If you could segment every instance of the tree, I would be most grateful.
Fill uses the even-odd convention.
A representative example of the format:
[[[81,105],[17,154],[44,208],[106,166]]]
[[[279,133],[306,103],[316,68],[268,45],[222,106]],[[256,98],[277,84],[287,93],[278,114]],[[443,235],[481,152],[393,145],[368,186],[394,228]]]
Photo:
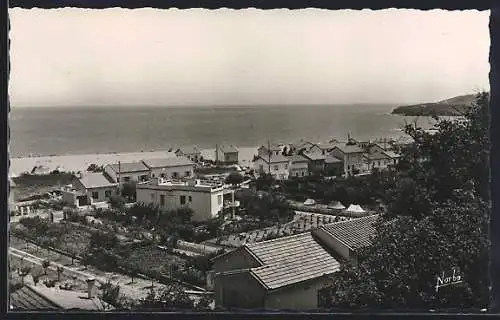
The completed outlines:
[[[126,300],[123,294],[121,294],[119,285],[114,285],[109,281],[100,286],[100,291],[99,298],[103,301],[115,307],[116,308],[123,308],[126,304]]]
[[[57,266],[57,274],[58,280],[56,281],[60,282],[61,280],[61,276],[64,271],[64,267],[62,266]]]
[[[441,120],[437,125],[437,134],[431,135],[415,126],[407,126],[406,130],[416,142],[402,149],[402,159],[395,182],[387,194],[386,202],[388,209],[377,224],[372,246],[358,253],[358,265],[344,263],[340,272],[336,273],[329,288],[323,291],[329,306],[362,308],[366,307],[414,309],[463,308],[484,308],[488,302],[488,248],[488,220],[489,212],[487,187],[488,183],[488,140],[487,97],[483,94],[479,94],[475,105],[462,121]],[[444,274],[451,276],[453,269],[461,275],[462,282],[436,290],[437,277]]]
[[[89,247],[92,248],[105,248],[109,249],[114,248],[118,245],[119,241],[117,237],[114,233],[105,232],[101,231],[97,231],[92,233]]]
[[[112,195],[109,199],[109,201],[111,208],[115,209],[122,210],[125,206],[126,201],[125,198],[119,195]]]
[[[133,182],[127,182],[122,185],[121,193],[121,197],[122,196],[132,201],[136,201],[136,184]]]
[[[157,293],[153,290],[151,290],[147,297],[140,301],[139,305],[139,309],[143,309],[150,310],[158,309],[163,311],[170,310],[181,309],[188,310],[192,310],[194,306],[194,302],[184,290],[181,285],[176,282],[171,281],[162,289]]]
[[[21,277],[22,284],[24,285],[24,280],[27,275],[29,275],[32,269],[32,267],[30,266],[25,266],[20,269],[19,274]]]
[[[33,281],[36,287],[37,284],[38,285],[39,282],[42,274],[39,272],[35,273],[32,273]]]
[[[47,275],[47,271],[50,266],[50,261],[48,260],[44,260],[42,263],[42,267],[44,270],[44,274]]]
[[[233,171],[226,177],[225,181],[227,184],[231,184],[233,187],[237,187],[238,186],[244,181],[244,177],[238,172],[237,171]]]

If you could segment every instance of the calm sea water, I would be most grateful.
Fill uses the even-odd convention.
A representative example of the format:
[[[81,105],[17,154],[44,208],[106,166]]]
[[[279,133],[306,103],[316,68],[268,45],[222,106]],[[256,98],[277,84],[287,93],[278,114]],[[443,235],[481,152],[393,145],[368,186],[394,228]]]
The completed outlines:
[[[216,143],[232,144],[243,147],[253,147],[268,142],[291,142],[303,138],[321,142],[330,138],[345,139],[349,133],[354,137],[364,139],[383,137],[394,137],[399,135],[406,118],[389,114],[395,105],[337,105],[335,106],[249,106],[197,107],[102,107],[12,108],[9,121],[11,132],[10,153],[12,157],[35,155],[74,154],[163,150],[183,145],[196,145],[201,148],[214,148]],[[422,118],[418,121],[425,127],[430,126],[430,120]]]

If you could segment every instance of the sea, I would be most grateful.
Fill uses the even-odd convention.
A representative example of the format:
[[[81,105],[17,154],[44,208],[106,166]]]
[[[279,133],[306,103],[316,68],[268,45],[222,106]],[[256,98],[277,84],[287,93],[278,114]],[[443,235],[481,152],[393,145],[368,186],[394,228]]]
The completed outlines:
[[[406,122],[416,121],[424,128],[430,128],[434,123],[432,119],[424,117],[416,118],[390,114],[395,105],[383,104],[364,104],[362,105],[343,105],[233,106],[199,107],[195,106],[183,107],[138,106],[134,107],[85,107],[81,106],[61,107],[12,107],[9,117],[10,135],[10,157],[19,157],[102,153],[152,151],[166,150],[184,145],[195,145],[202,149],[215,148],[216,144],[230,144],[240,147],[253,147],[269,143],[292,142],[305,139],[315,142],[329,141],[334,138],[338,140],[346,140],[349,135],[354,138],[366,140],[371,139],[397,137],[403,134],[401,130]]]

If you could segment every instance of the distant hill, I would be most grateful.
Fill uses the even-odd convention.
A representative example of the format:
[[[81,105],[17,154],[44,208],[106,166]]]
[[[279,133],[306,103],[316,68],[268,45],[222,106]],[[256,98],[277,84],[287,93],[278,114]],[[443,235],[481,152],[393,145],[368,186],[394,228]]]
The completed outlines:
[[[432,103],[428,103],[413,105],[396,107],[392,112],[392,114],[408,116],[457,116],[463,114],[463,112],[468,110],[476,100],[476,94],[470,94],[468,95],[464,95]]]

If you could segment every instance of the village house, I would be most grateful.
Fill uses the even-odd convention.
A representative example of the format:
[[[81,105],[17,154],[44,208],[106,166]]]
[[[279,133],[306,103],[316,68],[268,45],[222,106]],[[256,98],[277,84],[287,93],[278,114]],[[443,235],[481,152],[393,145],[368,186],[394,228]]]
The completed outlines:
[[[308,161],[309,175],[320,175],[324,173],[325,167],[325,160],[327,156],[326,156],[321,153],[316,152],[314,153],[305,152],[302,154]]]
[[[63,188],[62,191],[62,198],[64,202],[74,205],[78,207],[92,205],[100,203],[106,203],[112,195],[117,193],[118,183],[113,182],[103,173],[96,173],[86,172],[74,179],[72,184]]]
[[[320,153],[323,155],[328,155],[333,148],[338,145],[339,145],[339,142],[335,141],[331,141],[331,142],[324,143],[320,143],[316,144],[310,148],[309,153]]]
[[[175,155],[178,156],[183,156],[187,158],[193,162],[197,163],[197,162],[202,160],[201,151],[195,146],[183,146],[175,151]]]
[[[278,154],[279,155],[268,156],[262,157],[264,156],[258,156],[254,161],[254,170],[259,174],[263,173],[270,174],[277,180],[284,180],[288,179],[290,167],[290,160],[286,157],[282,155]]]
[[[316,309],[318,305],[318,291],[330,282],[328,276],[340,270],[340,263],[314,239],[311,233],[307,232],[297,235],[245,245],[235,250],[214,259],[214,278],[215,306],[230,308],[243,308],[282,309],[299,310]]]
[[[358,173],[362,171],[364,167],[365,161],[363,155],[365,151],[356,145],[338,145],[331,150],[331,155],[343,161],[343,171],[345,176],[352,175]]]
[[[150,175],[150,170],[141,162],[133,162],[125,163],[119,162],[121,163],[105,165],[104,172],[111,178],[113,182],[122,183],[147,181]]]
[[[282,155],[284,148],[284,146],[276,145],[272,145],[268,147],[263,145],[257,149],[258,155],[258,156],[265,157]]]
[[[325,175],[330,176],[338,176],[342,174],[343,172],[343,161],[340,159],[329,154],[325,157],[324,164],[325,162],[324,169]]]
[[[215,302],[216,306],[228,308],[255,308],[285,310],[314,310],[321,306],[322,302],[320,294],[323,288],[331,284],[331,276],[340,269],[340,261],[346,259],[356,262],[356,251],[370,244],[375,231],[373,224],[378,216],[372,216],[324,225],[315,231],[271,240],[248,244],[213,259]]]
[[[169,179],[179,179],[190,178],[194,176],[194,163],[186,157],[182,156],[176,156],[178,157],[173,157],[154,159],[148,159],[142,161],[146,167],[150,170],[152,179],[158,177]]]
[[[378,169],[379,170],[384,170],[393,167],[398,163],[400,156],[394,152],[388,149],[384,148],[379,144],[371,144],[367,149],[368,153],[364,155],[368,170]]]
[[[307,141],[303,140],[299,140],[298,142],[293,143],[289,146],[294,153],[295,154],[299,154],[305,152],[310,152],[310,150],[317,144]]]
[[[138,184],[136,189],[137,201],[139,203],[155,205],[164,210],[173,210],[185,207],[191,208],[194,212],[193,217],[193,221],[205,221],[217,217],[227,203],[228,199],[233,199],[233,190],[225,186],[221,183],[217,183],[209,181],[194,180],[188,181],[173,181],[161,178],[156,178],[148,182],[140,184]]]
[[[230,164],[238,164],[239,160],[239,152],[237,148],[231,145],[229,146],[222,145],[218,145],[216,146],[215,155],[215,162],[218,163],[229,165]]]
[[[362,248],[371,245],[374,236],[376,231],[375,227],[375,223],[378,219],[380,215],[370,215],[365,217],[323,225],[319,228],[312,231],[313,235],[319,239],[323,244],[332,249],[336,258],[340,260],[344,259],[356,264],[357,262],[357,251]]]
[[[309,160],[303,156],[301,155],[294,155],[289,157],[290,163],[289,177],[304,177],[309,176]]]

